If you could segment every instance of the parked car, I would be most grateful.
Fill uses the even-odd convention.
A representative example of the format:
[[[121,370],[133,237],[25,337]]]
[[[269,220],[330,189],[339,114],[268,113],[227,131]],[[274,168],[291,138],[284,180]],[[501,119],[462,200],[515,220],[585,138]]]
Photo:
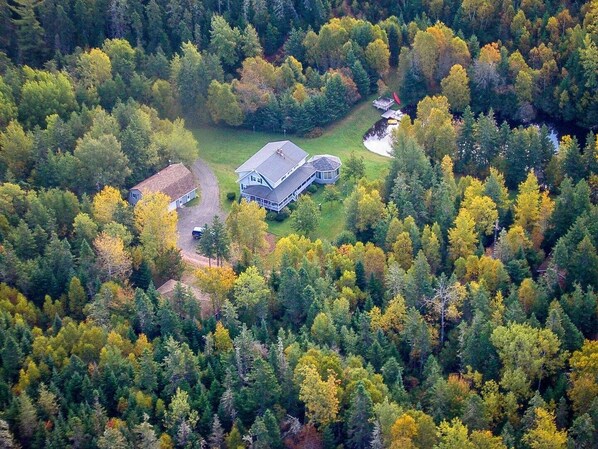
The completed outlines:
[[[194,227],[192,231],[192,235],[195,240],[199,239],[202,237],[204,230],[204,228],[202,227]]]

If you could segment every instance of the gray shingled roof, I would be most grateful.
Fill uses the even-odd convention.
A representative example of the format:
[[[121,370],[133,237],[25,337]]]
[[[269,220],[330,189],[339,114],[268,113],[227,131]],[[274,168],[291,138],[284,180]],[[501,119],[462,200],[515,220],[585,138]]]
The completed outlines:
[[[196,182],[190,170],[180,163],[176,163],[168,166],[159,172],[148,178],[131,188],[131,191],[135,189],[144,192],[161,192],[167,195],[174,201],[196,188]]]
[[[335,170],[341,166],[341,162],[339,158],[335,156],[327,155],[316,155],[309,160],[309,163],[311,163],[317,171],[331,171]]]
[[[242,193],[255,196],[276,203],[280,203],[296,190],[307,180],[314,175],[315,171],[314,167],[309,164],[304,164],[294,172],[283,182],[273,190],[264,186],[249,186]]]
[[[274,184],[277,182],[300,161],[306,157],[307,153],[295,144],[289,141],[278,141],[274,142],[270,142],[265,145],[255,154],[238,168],[234,171],[237,173],[255,171],[262,175]]]

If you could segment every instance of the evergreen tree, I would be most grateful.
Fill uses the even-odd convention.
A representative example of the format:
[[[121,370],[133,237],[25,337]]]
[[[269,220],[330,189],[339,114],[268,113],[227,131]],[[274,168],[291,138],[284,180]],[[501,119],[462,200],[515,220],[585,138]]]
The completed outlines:
[[[351,70],[355,84],[361,97],[364,98],[368,96],[370,92],[370,81],[369,76],[360,61],[356,59],[352,66],[351,65]]]
[[[220,423],[220,421],[217,415],[214,415],[212,424],[211,433],[208,439],[208,442],[210,449],[221,449],[223,445],[224,441],[224,431]]]
[[[223,223],[218,215],[215,215],[212,221],[210,232],[212,235],[212,239],[214,250],[214,256],[216,257],[216,261],[219,266],[222,266],[223,262],[229,258],[230,252],[230,237]]]
[[[14,380],[18,374],[21,364],[22,354],[19,346],[13,336],[9,334],[4,341],[4,346],[0,352],[0,356],[2,360],[2,366],[5,373],[6,373],[7,379]]]
[[[328,77],[325,86],[326,109],[325,114],[322,118],[321,124],[326,124],[334,121],[344,116],[347,112],[349,108],[347,101],[347,90],[340,75],[335,74]]]
[[[463,173],[474,173],[473,161],[475,156],[475,139],[474,135],[475,131],[475,118],[470,106],[467,106],[464,111],[462,117],[462,123],[457,136],[457,154],[456,167],[458,172]]]
[[[148,416],[144,414],[144,421],[136,426],[133,430],[137,437],[137,449],[159,449],[160,445],[152,425],[148,421]]]
[[[11,9],[18,18],[12,19],[17,31],[17,37],[20,59],[22,63],[38,66],[42,64],[45,51],[44,35],[44,31],[37,19],[35,9],[41,5],[37,0],[15,0],[16,6],[11,6]]]
[[[70,316],[76,319],[81,320],[84,318],[83,309],[87,302],[87,296],[82,286],[81,282],[78,277],[73,277],[70,282],[67,296],[68,302],[68,308]]]
[[[351,404],[347,413],[347,419],[346,421],[349,447],[357,449],[365,449],[369,447],[372,435],[373,427],[371,422],[371,418],[373,414],[372,400],[363,383],[359,381],[351,399]]]

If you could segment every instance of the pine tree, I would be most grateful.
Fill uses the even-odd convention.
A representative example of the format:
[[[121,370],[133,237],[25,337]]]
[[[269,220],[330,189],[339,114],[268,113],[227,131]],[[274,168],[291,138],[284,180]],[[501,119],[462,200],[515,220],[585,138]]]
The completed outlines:
[[[39,22],[36,16],[35,9],[42,3],[35,0],[15,0],[16,6],[11,6],[12,11],[18,16],[18,19],[13,19],[13,23],[17,28],[17,38],[19,49],[20,62],[37,66],[42,63],[45,50],[44,35],[44,31]]]
[[[569,430],[569,447],[576,449],[590,449],[596,447],[596,429],[589,414],[586,413],[576,418],[573,422]]]
[[[140,332],[145,334],[151,338],[154,334],[155,330],[155,322],[156,318],[154,305],[146,293],[139,288],[135,290],[135,297],[136,327]]]
[[[4,420],[0,420],[0,448],[5,449],[17,449],[19,446],[15,441],[14,437],[11,432],[9,428],[8,423]]]
[[[209,225],[205,224],[203,227],[203,232],[201,236],[197,245],[197,252],[205,257],[207,257],[210,268],[211,266],[211,261],[215,256],[215,252],[214,235]]]
[[[154,430],[152,425],[148,421],[148,417],[145,413],[143,422],[139,424],[133,429],[135,434],[137,435],[137,443],[136,448],[141,449],[160,449],[161,445],[157,438]]]
[[[19,412],[18,417],[18,424],[19,434],[22,440],[26,441],[30,441],[37,427],[38,422],[36,410],[31,399],[26,393],[22,393],[18,399],[18,408]]]
[[[214,254],[216,258],[217,265],[222,266],[223,262],[229,258],[230,254],[230,238],[224,224],[218,215],[215,215],[211,225],[211,230],[214,249]]]
[[[370,80],[368,75],[362,64],[360,60],[356,60],[351,67],[351,71],[353,75],[353,79],[360,95],[363,99],[368,96],[370,92]]]
[[[8,379],[15,379],[18,374],[22,358],[21,349],[12,335],[8,335],[4,342],[4,346],[0,352],[0,357],[2,361],[2,367]]]
[[[356,449],[364,449],[368,448],[370,443],[373,429],[372,428],[371,419],[373,411],[371,398],[364,385],[360,380],[351,398],[351,404],[349,409],[346,423],[347,427],[348,442],[350,447]]]
[[[67,303],[69,312],[71,317],[78,320],[82,320],[84,318],[83,309],[87,301],[87,296],[81,284],[81,282],[78,277],[73,277],[70,282],[67,297],[68,302]]]
[[[208,439],[209,449],[221,449],[224,442],[224,432],[219,419],[217,415],[214,415],[211,429],[211,433]]]
[[[475,118],[472,112],[471,107],[467,106],[462,116],[462,123],[458,133],[457,142],[458,155],[456,163],[457,163],[457,170],[462,173],[472,173],[474,168],[472,164],[475,153],[474,147],[475,143],[475,139],[474,135],[475,129]]]
[[[339,74],[335,74],[328,77],[325,85],[326,111],[326,115],[321,118],[321,124],[325,124],[337,120],[345,115],[349,108],[347,101],[347,90]]]

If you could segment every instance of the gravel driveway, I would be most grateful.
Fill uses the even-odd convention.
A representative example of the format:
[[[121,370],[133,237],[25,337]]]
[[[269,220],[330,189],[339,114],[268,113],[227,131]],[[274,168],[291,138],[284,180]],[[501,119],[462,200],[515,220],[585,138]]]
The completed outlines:
[[[196,254],[196,248],[197,240],[193,239],[192,234],[192,229],[197,226],[202,226],[207,223],[210,224],[214,216],[218,215],[224,220],[226,215],[220,206],[219,186],[216,178],[213,172],[204,161],[197,159],[191,167],[191,169],[199,185],[200,201],[198,205],[190,207],[183,207],[178,209],[178,224],[177,228],[178,234],[178,246],[182,251],[184,259],[198,262],[203,265],[203,257]]]

